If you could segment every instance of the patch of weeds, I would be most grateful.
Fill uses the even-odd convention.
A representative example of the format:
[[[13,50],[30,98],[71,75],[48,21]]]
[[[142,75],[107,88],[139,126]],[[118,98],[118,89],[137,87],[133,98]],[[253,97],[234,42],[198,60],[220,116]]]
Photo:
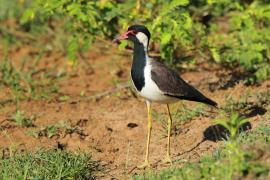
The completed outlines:
[[[252,114],[251,111],[265,111],[264,107],[265,108],[268,107],[270,104],[270,90],[267,90],[265,91],[251,94],[250,92],[245,93],[237,100],[232,97],[231,96],[226,98],[225,103],[225,104],[222,108],[224,111],[228,113],[237,112],[244,114]]]
[[[59,101],[64,102],[69,100],[71,98],[69,96],[65,95],[59,97]]]
[[[27,84],[27,93],[26,95],[28,99],[50,99],[51,95],[59,92],[58,86],[56,84],[57,79],[52,78],[50,77],[46,77],[46,75],[43,75],[39,78],[33,78],[32,74],[28,74],[28,79],[24,79]],[[24,77],[23,75],[22,77]]]
[[[39,69],[34,69],[35,67],[30,66],[27,71],[23,71],[24,66],[25,62],[22,63],[20,68],[15,68],[11,61],[12,60],[5,59],[0,65],[0,73],[1,81],[0,79],[1,84],[5,86],[10,87],[12,98],[17,102],[24,99],[49,99],[52,94],[60,92],[57,85],[56,86],[56,82],[65,74],[58,74],[54,75],[49,71],[54,71],[54,69],[46,69],[46,72],[42,72],[44,71]],[[35,60],[34,64],[38,64],[39,60]]]
[[[179,127],[183,124],[189,122],[194,119],[201,116],[206,116],[207,114],[207,113],[202,106],[196,106],[195,108],[187,107],[186,105],[182,104],[179,106],[179,104],[176,105],[178,105],[176,111],[172,105],[171,111],[171,115],[173,120],[172,129],[172,134],[176,135],[180,132]],[[161,133],[163,138],[167,136],[168,120],[169,117],[167,113],[159,113],[155,111],[153,111],[153,117],[159,122],[161,122],[162,128]]]
[[[11,63],[8,59],[4,59],[2,63],[0,65],[0,81],[2,85],[10,87],[13,98],[17,101],[20,99],[22,99],[24,96],[23,89],[20,83],[20,75],[18,72]]]
[[[251,105],[250,99],[251,95],[249,92],[244,94],[242,95],[244,96],[239,97],[241,98],[237,100],[235,99],[231,96],[227,96],[225,99],[225,103],[224,107],[221,108],[226,112],[230,113],[236,111],[238,112],[241,111],[247,110]]]
[[[245,118],[240,116],[237,112],[233,112],[230,117],[226,117],[224,114],[222,118],[219,118],[215,119],[215,122],[220,125],[227,129],[229,133],[229,136],[231,140],[235,140],[239,131],[240,128],[245,124],[249,122],[249,120]]]
[[[79,97],[85,97],[86,96],[86,92],[83,90],[82,90],[79,95],[81,96]]]
[[[183,105],[178,106],[176,110],[171,110],[171,115],[173,120],[178,121],[182,123],[184,123],[188,122],[197,117],[206,115],[207,113],[202,106],[196,106],[195,108],[187,107],[187,106],[183,104]],[[153,111],[153,115],[156,120],[161,121],[165,119],[166,119],[166,123],[167,121],[168,116],[167,112],[165,113],[159,113],[155,111]],[[173,109],[172,107],[171,109]]]
[[[81,130],[78,126],[74,126],[69,123],[65,121],[59,121],[57,125],[57,127],[63,129],[64,132],[62,133],[66,135],[66,134],[70,134],[75,133],[75,132],[80,134]]]
[[[167,129],[168,123],[167,125],[168,121],[167,123],[169,117],[168,117],[167,113],[160,113],[154,110],[152,110],[152,113],[154,120],[158,121],[160,124],[161,122],[162,128],[160,131],[162,132],[158,133],[162,136],[160,137],[163,138],[167,136]],[[174,126],[174,123],[173,124]]]
[[[153,109],[152,112],[153,118],[158,121],[160,122],[161,121],[164,119],[166,119],[164,118],[169,116],[165,113],[160,113],[158,112]]]
[[[46,70],[42,69],[37,69],[34,67],[29,66],[27,73],[22,71],[21,72],[20,74],[23,82],[24,82],[26,89],[25,91],[28,92],[25,94],[28,99],[50,99],[51,95],[58,93],[59,93],[59,89],[55,82],[59,81],[65,74],[62,72],[58,73],[54,67],[50,68],[46,68]],[[39,61],[39,60],[38,60],[34,62],[37,66]]]
[[[257,104],[261,106],[266,106],[270,105],[270,90],[269,90],[262,92],[255,95],[255,99],[257,100]]]
[[[0,10],[0,20],[2,20],[10,18],[15,18],[21,16],[23,12],[23,9],[22,4],[15,1],[10,1],[0,0],[1,5]]]
[[[36,117],[32,115],[33,116],[27,117],[29,116],[26,116],[24,112],[20,110],[16,110],[14,114],[12,116],[11,121],[12,121],[17,125],[27,127],[33,127],[34,125],[34,123],[33,123],[36,119]]]
[[[270,124],[260,124],[259,127],[254,130],[250,133],[251,132],[245,132],[241,133],[237,139],[237,142],[241,144],[251,143],[257,141],[262,141],[266,143],[270,143]]]
[[[47,125],[42,127],[38,130],[33,131],[29,131],[28,134],[36,138],[43,137],[51,138],[54,137],[58,137],[56,138],[62,137],[62,138],[66,136],[66,135],[70,135],[74,133],[77,133],[83,139],[87,136],[80,127],[71,125],[72,124],[65,122],[67,121],[59,121],[58,123],[51,125]]]
[[[157,172],[152,171],[133,177],[133,179],[147,179],[151,180],[164,179],[228,179],[268,179],[270,175],[270,167],[269,162],[270,160],[269,143],[270,125],[261,124],[258,128],[250,132],[243,133],[234,140],[227,141],[220,147],[214,152],[212,156],[203,156],[198,163],[189,163],[185,164],[182,168],[170,168]]]
[[[45,137],[52,138],[52,137],[57,135],[57,127],[54,125],[47,125],[42,127],[41,126],[40,130],[37,131],[35,137],[40,137],[44,136]]]
[[[120,98],[122,94],[121,92],[115,92],[111,94],[112,96]]]
[[[4,156],[0,159],[0,179],[6,180],[11,179],[95,179],[95,173],[100,170],[99,164],[91,159],[91,157],[89,154],[81,153],[72,153],[67,151],[51,150],[39,150],[35,152],[17,153],[13,155],[8,157]]]
[[[197,117],[203,116],[206,115],[206,112],[202,106],[197,106],[194,108],[190,108],[184,105],[182,106],[180,106],[177,110],[172,113],[172,118],[184,123],[187,122],[188,122]]]

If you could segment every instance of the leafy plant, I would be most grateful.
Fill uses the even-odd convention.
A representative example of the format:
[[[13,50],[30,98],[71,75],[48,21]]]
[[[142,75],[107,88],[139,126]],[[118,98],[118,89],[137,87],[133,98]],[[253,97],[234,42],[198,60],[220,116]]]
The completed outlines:
[[[17,101],[22,98],[23,98],[23,89],[20,83],[20,75],[16,70],[9,60],[5,59],[4,60],[0,65],[0,73],[1,81],[0,79],[1,84],[6,85],[4,86],[9,86],[11,89],[12,94],[17,103]]]
[[[38,130],[30,131],[29,134],[30,135],[36,138],[43,137],[51,138],[56,137],[63,137],[69,134],[77,133],[77,134],[81,136],[81,138],[83,138],[88,135],[84,133],[82,129],[81,130],[78,126],[74,126],[64,121],[59,121],[58,123],[49,125],[43,126],[39,129]]]
[[[184,106],[177,108],[177,110],[176,111],[172,113],[172,115],[174,118],[174,119],[178,120],[182,123],[188,122],[193,119],[200,116],[206,115],[206,113],[204,109],[200,106],[193,108],[189,108],[185,106]]]
[[[41,127],[36,136],[37,137],[45,136],[46,137],[51,138],[56,135],[57,135],[57,127],[54,125],[49,125]]]
[[[16,111],[12,117],[12,121],[13,121],[18,125],[28,127],[34,126],[33,122],[34,122],[36,118],[35,116],[27,117],[24,112],[20,110],[16,110]]]
[[[252,98],[251,93],[247,91],[238,99],[234,98],[231,96],[226,96],[225,100],[225,104],[223,108],[222,108],[225,112],[229,113],[238,112],[242,112],[246,110],[251,107],[252,103],[250,99]]]
[[[246,76],[246,82],[251,83],[259,82],[270,77],[269,32],[269,23],[270,17],[268,12],[270,8],[268,1],[243,1],[223,0],[219,1],[211,0],[196,1],[192,0],[155,1],[149,0],[144,1],[138,0],[128,0],[123,2],[108,0],[99,1],[69,0],[38,0],[34,1],[21,1],[20,8],[27,8],[20,20],[21,25],[34,24],[40,22],[47,22],[53,27],[51,21],[61,22],[64,21],[62,30],[73,35],[63,38],[70,43],[64,45],[69,61],[72,66],[76,67],[78,63],[77,56],[89,48],[91,43],[99,41],[103,39],[111,39],[121,31],[126,30],[129,25],[137,23],[146,25],[152,33],[151,49],[159,53],[164,62],[169,65],[175,66],[179,63],[195,63],[199,59],[213,60],[217,63],[220,63],[238,70],[239,73]],[[126,41],[122,46],[127,45]]]
[[[126,30],[129,25],[135,23],[146,24],[152,32],[153,40],[155,42],[161,42],[160,50],[162,59],[166,59],[166,63],[173,65],[176,61],[176,50],[190,51],[192,47],[193,36],[191,34],[192,20],[184,7],[188,5],[189,0],[175,0],[170,2],[164,1],[146,1],[146,5],[142,6],[140,1],[129,0],[125,2],[117,2],[109,0],[101,1],[88,1],[88,2],[81,0],[76,1],[68,0],[48,0],[44,1],[39,0],[31,2],[31,7],[26,10],[21,20],[22,24],[31,21],[40,16],[44,19],[56,14],[63,15],[69,18],[69,20],[67,25],[68,29],[72,31],[74,35],[70,40],[67,51],[73,65],[78,64],[75,60],[77,55],[76,53],[81,49],[86,49],[91,42],[102,37],[109,38],[113,38],[118,33],[118,29]],[[130,14],[127,16],[127,11]],[[87,47],[85,48],[78,48],[80,47]]]
[[[51,73],[57,74],[54,72],[50,72],[53,70],[50,68],[48,68],[45,73],[34,67],[38,64],[39,60],[36,60],[33,64],[29,66],[27,70],[23,70],[24,62],[20,64],[20,67],[15,67],[9,59],[4,59],[0,64],[0,84],[4,86],[9,87],[11,91],[10,95],[11,94],[17,105],[18,105],[19,101],[25,99],[48,99],[53,94],[58,92],[58,88],[55,82],[60,79],[64,75],[60,73],[54,76]]]
[[[18,6],[18,2],[14,0],[12,1],[10,1],[0,0],[0,5],[1,3],[0,10],[0,21],[6,19],[16,17],[20,17],[23,11],[24,7],[20,3]]]
[[[217,149],[211,156],[205,155],[201,158],[199,162],[194,163],[188,162],[183,167],[179,168],[173,167],[162,170],[158,172],[152,171],[145,172],[139,175],[135,175],[132,179],[140,180],[141,179],[153,180],[162,179],[229,179],[243,179],[247,178],[256,179],[267,179],[270,174],[270,168],[268,164],[269,159],[270,155],[268,150],[269,146],[269,138],[268,138],[270,131],[270,125],[261,124],[258,128],[250,132],[242,134],[235,139],[235,141],[226,141],[226,143]]]
[[[243,117],[239,116],[240,115],[236,112],[233,112],[229,118],[217,119],[215,121],[216,123],[221,125],[229,131],[230,137],[231,140],[235,140],[239,129],[242,126],[246,123],[250,121],[249,120]]]
[[[212,32],[208,39],[208,43],[210,47],[211,53],[214,60],[219,63],[225,63],[230,65],[233,67],[241,67],[245,70],[242,71],[243,74],[248,74],[247,82],[252,83],[259,82],[268,78],[270,74],[270,58],[269,54],[270,50],[269,48],[270,42],[269,36],[270,36],[269,30],[270,24],[270,13],[269,15],[270,6],[268,2],[262,1],[253,1],[252,3],[244,6],[239,4],[241,11],[232,11],[227,15],[229,28],[224,33],[220,33],[220,30]],[[218,23],[219,28],[222,28],[222,23],[220,26]]]

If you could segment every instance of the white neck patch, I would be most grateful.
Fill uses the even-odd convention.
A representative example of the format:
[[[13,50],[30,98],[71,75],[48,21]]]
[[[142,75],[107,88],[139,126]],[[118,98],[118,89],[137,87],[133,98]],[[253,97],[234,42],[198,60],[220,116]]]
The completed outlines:
[[[139,42],[143,44],[146,49],[148,45],[148,38],[144,33],[140,32],[139,31],[136,35],[136,36],[139,41]]]

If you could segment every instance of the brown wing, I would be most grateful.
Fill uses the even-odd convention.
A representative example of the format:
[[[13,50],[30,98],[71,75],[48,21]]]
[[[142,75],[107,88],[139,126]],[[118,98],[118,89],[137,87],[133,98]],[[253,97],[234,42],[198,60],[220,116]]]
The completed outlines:
[[[174,71],[170,69],[158,61],[152,60],[151,63],[152,67],[151,76],[152,80],[156,83],[160,90],[166,95],[174,97],[181,99],[200,102],[208,104],[216,107],[217,103],[213,101],[206,97],[192,86],[187,83]]]

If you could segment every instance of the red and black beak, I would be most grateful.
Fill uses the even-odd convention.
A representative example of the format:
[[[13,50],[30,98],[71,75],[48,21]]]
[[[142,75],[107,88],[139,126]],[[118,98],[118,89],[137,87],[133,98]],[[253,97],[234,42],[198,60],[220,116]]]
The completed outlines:
[[[128,31],[122,34],[118,37],[113,40],[113,42],[120,42],[121,40],[125,40],[129,38],[129,36],[127,35],[133,34],[131,35],[135,35],[134,31],[133,30],[129,30],[131,31]]]

